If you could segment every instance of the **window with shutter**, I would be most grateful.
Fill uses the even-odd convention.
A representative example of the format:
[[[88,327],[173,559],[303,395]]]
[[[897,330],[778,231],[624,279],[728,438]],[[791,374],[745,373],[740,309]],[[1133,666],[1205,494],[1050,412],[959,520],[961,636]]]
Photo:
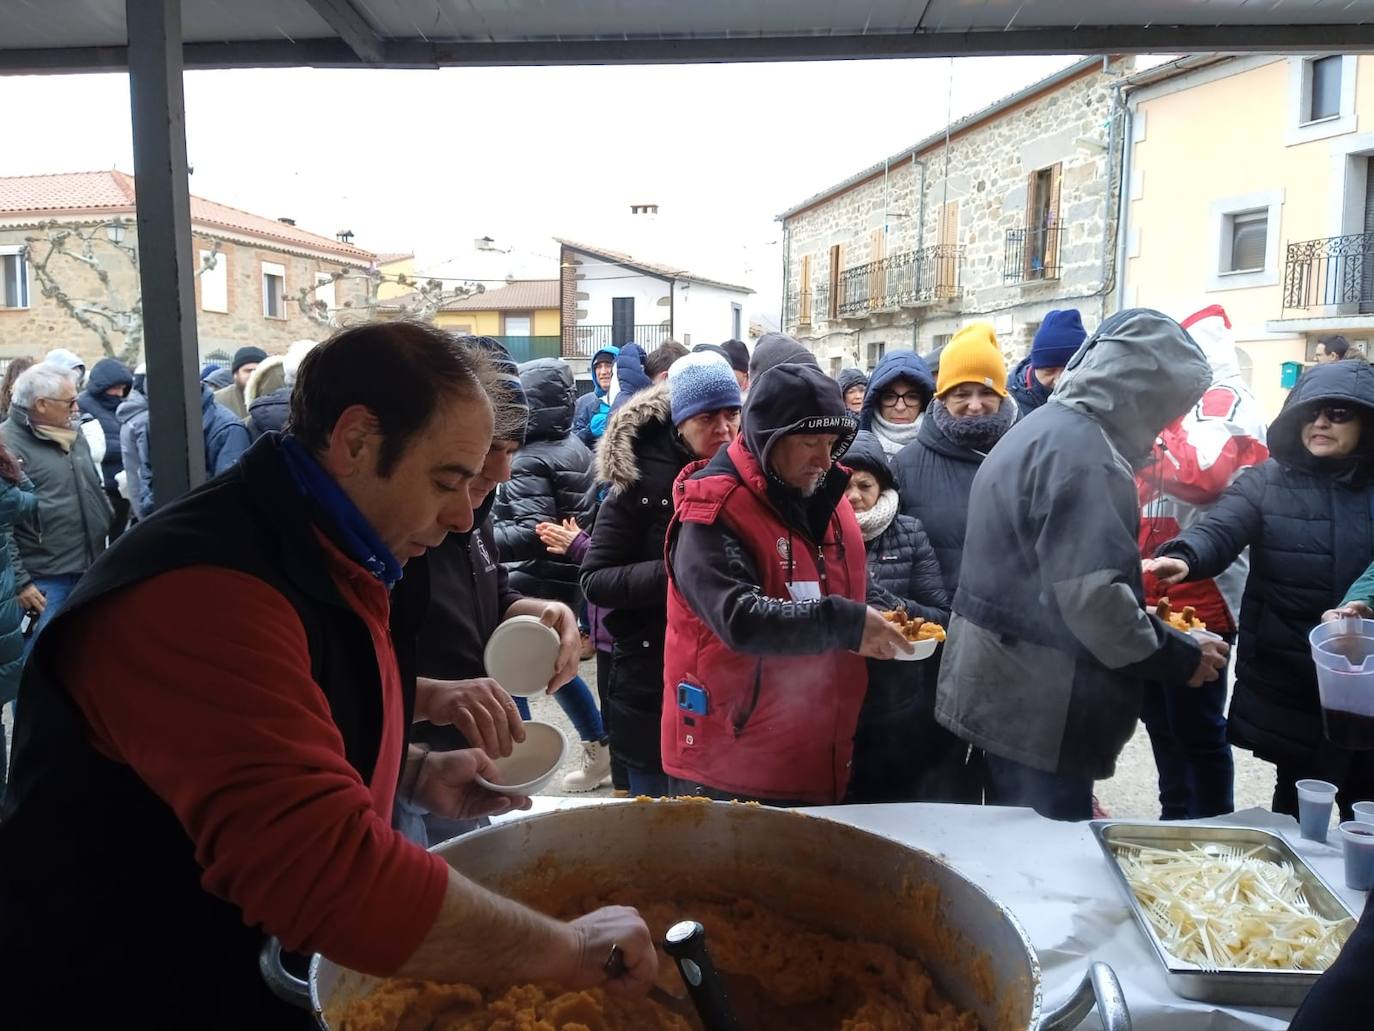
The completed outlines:
[[[812,321],[812,284],[811,255],[805,255],[802,259],[800,283],[800,299],[798,313],[798,324],[804,326],[809,326]]]
[[[1262,271],[1265,267],[1268,230],[1268,213],[1267,208],[1255,211],[1242,212],[1229,216],[1230,228],[1230,251],[1229,264],[1222,270],[1231,272],[1250,271]]]
[[[0,250],[0,308],[11,308],[20,309],[29,307],[29,273],[25,252],[22,247],[14,246]]]
[[[833,321],[837,319],[841,292],[840,282],[841,276],[841,255],[842,245],[837,244],[830,247],[829,274],[829,287],[827,311],[827,318]]]
[[[958,272],[957,250],[959,221],[959,201],[951,201],[943,204],[940,215],[938,246],[936,258],[936,295],[941,298],[953,297],[957,286]]]
[[[1340,112],[1340,103],[1342,64],[1342,58],[1339,54],[1312,60],[1309,65],[1310,84],[1309,89],[1309,104],[1306,120],[1310,122],[1338,116]]]

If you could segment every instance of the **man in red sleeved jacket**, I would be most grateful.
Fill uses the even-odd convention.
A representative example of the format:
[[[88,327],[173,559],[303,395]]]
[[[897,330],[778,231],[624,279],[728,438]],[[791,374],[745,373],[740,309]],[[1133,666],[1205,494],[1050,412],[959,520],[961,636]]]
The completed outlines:
[[[1150,463],[1136,476],[1142,508],[1140,543],[1142,558],[1154,558],[1155,550],[1201,518],[1241,472],[1267,459],[1266,426],[1260,406],[1241,374],[1230,320],[1221,305],[1212,305],[1191,314],[1180,323],[1202,349],[1212,369],[1212,383],[1198,404],[1159,434]],[[1224,713],[1228,680],[1224,677],[1198,689],[1182,684],[1148,684],[1142,712],[1158,765],[1162,819],[1194,819],[1233,811],[1233,766]],[[1248,571],[1248,555],[1243,555],[1220,577],[1162,589],[1153,575],[1145,574],[1146,601],[1152,608],[1166,595],[1175,612],[1190,605],[1209,630],[1234,643],[1241,597]]]
[[[141,1028],[304,1029],[309,1018],[268,992],[257,971],[264,934],[368,973],[481,984],[530,981],[594,986],[613,944],[628,961],[627,987],[650,984],[657,965],[648,931],[634,910],[613,907],[564,924],[486,891],[394,831],[390,816],[398,792],[428,811],[455,818],[501,812],[513,803],[473,783],[496,772],[481,750],[407,750],[407,728],[414,718],[438,718],[444,685],[416,677],[416,631],[429,597],[401,567],[474,522],[469,487],[487,455],[501,386],[484,361],[432,326],[376,323],[345,330],[312,351],[298,371],[287,435],[267,434],[233,468],[126,533],[85,575],[60,615],[41,633],[25,671],[11,785],[0,814],[0,988],[7,1021],[16,1028],[130,1023]]]

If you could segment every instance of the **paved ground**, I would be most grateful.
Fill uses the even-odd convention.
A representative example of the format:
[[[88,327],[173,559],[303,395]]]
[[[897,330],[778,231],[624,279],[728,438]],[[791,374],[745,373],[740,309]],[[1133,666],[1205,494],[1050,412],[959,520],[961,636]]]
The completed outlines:
[[[1154,819],[1159,816],[1155,767],[1147,736],[1142,724],[1119,761],[1115,778],[1097,784],[1096,792],[1102,806],[1114,817]],[[1235,797],[1237,810],[1257,805],[1267,807],[1271,799],[1274,785],[1274,769],[1270,764],[1254,759],[1249,752],[1235,751],[1236,766]],[[579,767],[581,752],[576,734],[558,704],[549,695],[530,698],[533,718],[557,724],[568,737],[570,748],[561,773],[550,785],[548,794],[562,794],[561,776]],[[590,685],[595,686],[595,662],[582,664],[581,674]],[[11,729],[10,710],[5,711],[5,733],[8,738]],[[592,794],[609,797],[611,788],[605,786]]]

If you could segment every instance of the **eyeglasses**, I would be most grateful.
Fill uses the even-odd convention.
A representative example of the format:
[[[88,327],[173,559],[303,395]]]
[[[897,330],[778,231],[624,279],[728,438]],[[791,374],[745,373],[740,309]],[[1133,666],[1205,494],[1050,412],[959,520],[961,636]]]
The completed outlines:
[[[900,405],[912,408],[920,408],[922,404],[922,395],[918,392],[913,391],[907,392],[884,391],[879,394],[880,403],[884,406],[893,407]]]
[[[1314,422],[1324,415],[1327,420],[1334,424],[1344,424],[1358,417],[1358,413],[1353,407],[1323,406],[1310,410],[1307,421]]]
[[[38,400],[46,401],[52,404],[64,406],[70,409],[78,407],[78,400],[75,396],[69,399],[48,397],[40,397]]]

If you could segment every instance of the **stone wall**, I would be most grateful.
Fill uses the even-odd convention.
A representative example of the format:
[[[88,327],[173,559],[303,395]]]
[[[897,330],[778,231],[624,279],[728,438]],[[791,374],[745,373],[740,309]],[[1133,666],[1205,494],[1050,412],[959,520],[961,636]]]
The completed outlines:
[[[219,260],[226,262],[228,293],[227,314],[201,310],[200,282],[195,283],[200,354],[231,353],[239,347],[251,343],[272,353],[283,352],[292,341],[303,338],[323,339],[331,330],[304,315],[297,300],[301,286],[314,287],[316,273],[333,273],[347,269],[351,274],[335,283],[335,303],[341,307],[350,301],[364,312],[369,285],[356,266],[221,238]],[[29,308],[20,310],[0,309],[0,358],[42,354],[59,346],[73,351],[91,363],[105,355],[98,335],[82,326],[54,300],[44,297],[31,268],[29,272]],[[136,267],[109,242],[100,238],[93,246],[95,256],[109,277],[108,289],[88,265],[60,254],[49,260],[48,268],[74,302],[97,301],[126,310],[138,299],[140,286]],[[284,318],[269,318],[263,314],[262,261],[281,265],[285,268]],[[28,236],[44,236],[43,229],[0,226],[0,246],[24,244]],[[195,254],[212,246],[212,237],[198,232],[192,236]],[[136,231],[130,226],[124,245],[137,248]],[[34,249],[41,256],[48,249],[41,241]],[[117,347],[123,338],[114,335]]]
[[[1078,307],[1090,332],[1100,319],[1113,274],[1119,134],[1108,154],[1114,115],[1112,87],[1131,62],[1116,61],[1105,75],[1100,64],[983,122],[968,127],[911,158],[892,164],[871,178],[790,217],[785,221],[789,298],[800,293],[803,259],[808,256],[812,281],[812,324],[802,325],[796,301],[789,302],[786,330],[811,346],[827,371],[835,358],[867,368],[879,351],[912,347],[924,354],[969,321],[988,321],[994,325],[1009,361],[1023,357],[1044,314],[1053,308]],[[840,270],[952,241],[963,247],[958,296],[846,317],[828,303],[833,246],[840,247]],[[1057,278],[1027,279],[1023,247],[1008,248],[1008,232],[1026,228],[1029,182],[1034,172],[1058,166],[1058,254],[1061,267]],[[942,238],[942,215],[957,210],[957,229]]]

